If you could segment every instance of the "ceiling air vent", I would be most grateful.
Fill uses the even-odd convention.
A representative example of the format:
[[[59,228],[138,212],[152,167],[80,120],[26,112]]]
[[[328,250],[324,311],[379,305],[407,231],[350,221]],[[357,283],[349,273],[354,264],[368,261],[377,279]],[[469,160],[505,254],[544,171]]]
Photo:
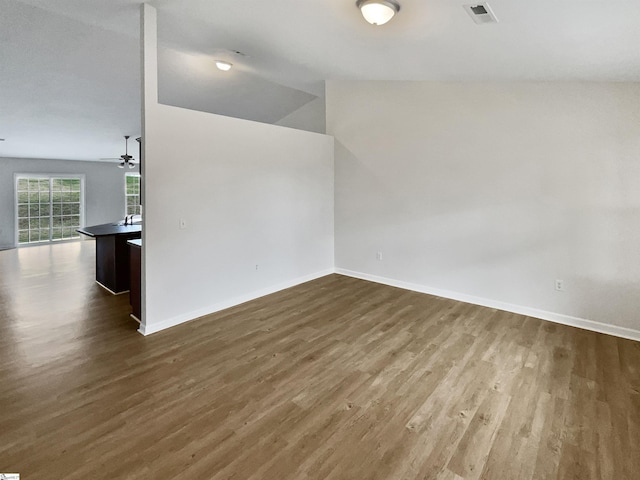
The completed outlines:
[[[497,23],[498,20],[488,4],[489,3],[481,3],[477,4],[467,4],[462,6],[476,24]]]

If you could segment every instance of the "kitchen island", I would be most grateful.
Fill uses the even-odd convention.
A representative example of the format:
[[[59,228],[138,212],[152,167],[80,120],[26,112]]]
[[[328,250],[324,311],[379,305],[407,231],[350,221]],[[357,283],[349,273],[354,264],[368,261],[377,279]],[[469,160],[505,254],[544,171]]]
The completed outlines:
[[[141,238],[142,227],[140,222],[126,225],[119,223],[110,223],[82,228],[77,230],[81,234],[95,238],[96,244],[96,282],[113,294],[120,294],[129,291],[130,281],[130,266],[128,240]]]

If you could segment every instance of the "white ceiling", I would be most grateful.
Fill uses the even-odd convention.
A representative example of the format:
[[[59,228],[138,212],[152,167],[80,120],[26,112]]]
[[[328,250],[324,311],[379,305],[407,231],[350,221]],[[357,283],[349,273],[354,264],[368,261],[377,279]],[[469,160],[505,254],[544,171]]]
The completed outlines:
[[[401,0],[401,12],[388,24],[378,28],[365,23],[352,0],[159,0],[148,2],[158,8],[160,42],[163,46],[209,62],[214,58],[228,57],[240,73],[282,86],[290,87],[313,96],[322,95],[324,79],[442,80],[453,81],[640,81],[640,11],[637,0],[536,0],[488,0],[501,23],[476,26],[461,7],[469,0]],[[140,134],[139,103],[138,0],[0,0],[0,139],[0,156],[88,159],[119,156],[122,145],[121,134]],[[236,57],[227,50],[240,50],[249,57]],[[233,108],[226,104],[224,114],[233,114]]]

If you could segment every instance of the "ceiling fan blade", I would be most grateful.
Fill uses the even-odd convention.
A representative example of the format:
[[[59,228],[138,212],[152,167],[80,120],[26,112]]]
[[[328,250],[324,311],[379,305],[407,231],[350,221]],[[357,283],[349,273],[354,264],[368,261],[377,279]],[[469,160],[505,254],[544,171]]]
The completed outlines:
[[[137,165],[133,161],[135,160],[133,156],[128,154],[128,143],[129,135],[125,135],[125,153],[118,158],[100,158],[101,161],[119,161],[118,168],[124,168],[126,164],[131,168],[133,168]]]

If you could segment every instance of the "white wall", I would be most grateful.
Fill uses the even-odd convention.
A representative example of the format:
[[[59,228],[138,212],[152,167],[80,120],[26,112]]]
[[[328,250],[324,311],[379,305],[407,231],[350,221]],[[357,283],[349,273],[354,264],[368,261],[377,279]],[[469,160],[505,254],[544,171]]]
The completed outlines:
[[[118,168],[115,163],[42,159],[6,158],[0,158],[0,248],[9,248],[15,246],[14,173],[53,174],[85,174],[85,225],[92,225],[104,223],[123,218],[125,209],[124,186],[124,170]]]
[[[326,133],[326,120],[325,99],[322,97],[311,101],[274,123],[276,125],[299,129],[319,133]]]
[[[148,334],[332,272],[334,255],[333,208],[334,149],[333,138],[324,135],[158,104],[157,51],[157,19],[154,7],[144,4],[141,8],[141,30],[143,77],[143,168],[145,219],[143,226],[143,292],[141,333]]]
[[[157,105],[146,119],[145,136],[147,143],[145,170],[146,191],[144,240],[146,259],[146,311],[143,333],[148,333],[332,272],[333,265],[333,139],[323,135],[167,106]],[[186,220],[186,229],[179,229],[179,219]]]
[[[637,337],[640,321],[640,83],[533,83],[517,84],[341,82],[327,82],[327,131],[336,138],[336,267],[349,273],[426,291],[608,331],[612,329],[580,319],[637,330],[632,332],[614,327],[615,333]],[[565,292],[554,290],[554,279],[564,280]],[[383,251],[383,261],[376,260],[376,251]]]

